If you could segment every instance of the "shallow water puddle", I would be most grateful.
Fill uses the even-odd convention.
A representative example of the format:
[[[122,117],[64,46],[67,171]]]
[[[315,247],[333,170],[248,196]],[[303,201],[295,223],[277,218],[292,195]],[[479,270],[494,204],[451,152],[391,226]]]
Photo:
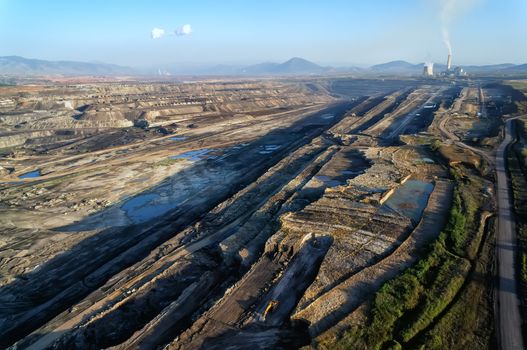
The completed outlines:
[[[170,137],[169,140],[176,141],[181,141],[187,139],[187,137],[183,136],[173,136],[175,137]]]
[[[170,159],[185,159],[191,161],[197,161],[203,159],[209,153],[215,150],[213,149],[205,148],[203,149],[196,150],[185,152],[184,153],[174,156],[170,156]]]
[[[383,204],[387,207],[403,215],[411,218],[416,222],[420,220],[423,211],[427,204],[430,195],[435,186],[431,183],[418,180],[409,180],[394,191],[393,195]]]
[[[36,170],[22,174],[18,177],[21,179],[29,178],[33,178],[40,177],[41,175],[41,171],[42,170],[38,169]]]

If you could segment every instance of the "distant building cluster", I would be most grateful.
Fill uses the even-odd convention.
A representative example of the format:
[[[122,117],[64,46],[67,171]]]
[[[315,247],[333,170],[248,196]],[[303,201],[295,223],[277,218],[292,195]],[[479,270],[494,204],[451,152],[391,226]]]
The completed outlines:
[[[442,71],[438,76],[443,77],[463,77],[467,76],[467,74],[462,67],[458,66],[452,69],[452,56],[453,55],[449,54],[447,60],[446,70]],[[433,63],[425,63],[423,69],[423,76],[428,77],[434,77]]]

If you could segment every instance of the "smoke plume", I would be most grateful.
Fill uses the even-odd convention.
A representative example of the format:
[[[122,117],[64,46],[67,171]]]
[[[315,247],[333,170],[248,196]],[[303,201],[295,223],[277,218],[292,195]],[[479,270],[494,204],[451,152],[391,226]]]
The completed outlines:
[[[449,54],[452,54],[452,47],[450,39],[449,26],[452,20],[456,17],[460,15],[465,11],[475,4],[479,0],[440,0],[440,17],[442,29],[442,34],[443,40],[448,50]]]
[[[442,28],[442,33],[443,41],[446,46],[448,50],[449,55],[452,55],[452,49],[450,40],[449,35],[448,27],[444,25]]]

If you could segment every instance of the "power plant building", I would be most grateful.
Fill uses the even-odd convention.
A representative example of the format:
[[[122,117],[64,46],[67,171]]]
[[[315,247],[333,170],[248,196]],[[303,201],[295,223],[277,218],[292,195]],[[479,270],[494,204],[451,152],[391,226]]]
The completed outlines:
[[[423,70],[423,75],[427,77],[432,77],[434,75],[433,72],[433,63],[425,63]]]

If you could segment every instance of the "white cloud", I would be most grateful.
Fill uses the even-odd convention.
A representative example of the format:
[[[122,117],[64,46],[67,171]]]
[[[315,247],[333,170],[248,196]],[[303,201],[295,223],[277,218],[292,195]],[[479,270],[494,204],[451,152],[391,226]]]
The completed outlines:
[[[189,35],[192,33],[192,29],[190,24],[186,24],[176,30],[175,33],[178,36],[184,36]]]
[[[152,29],[151,34],[152,39],[158,39],[164,36],[165,34],[165,30],[160,28],[156,28],[158,27]]]
[[[152,29],[151,34],[152,39],[159,39],[167,35],[170,36],[186,36],[191,34],[192,32],[192,28],[190,24],[185,24],[174,31],[172,32],[166,32],[164,29],[156,27]]]

